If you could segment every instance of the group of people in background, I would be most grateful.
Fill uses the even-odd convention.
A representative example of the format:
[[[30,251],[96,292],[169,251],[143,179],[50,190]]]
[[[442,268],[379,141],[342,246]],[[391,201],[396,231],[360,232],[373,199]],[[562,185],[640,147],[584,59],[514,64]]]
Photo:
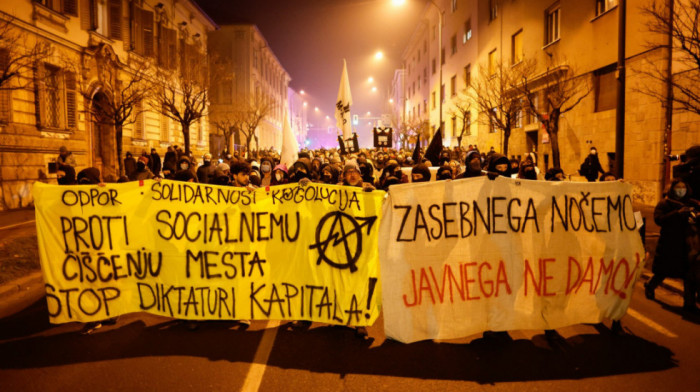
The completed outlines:
[[[249,189],[295,183],[305,185],[310,182],[362,187],[366,191],[377,189],[386,190],[394,184],[431,181],[455,180],[483,176],[493,179],[499,176],[530,180],[563,181],[571,178],[559,168],[549,168],[542,175],[538,162],[538,155],[533,152],[521,157],[507,157],[491,148],[488,153],[481,153],[475,145],[467,148],[445,148],[431,160],[422,155],[423,150],[366,149],[356,153],[342,154],[336,149],[302,150],[290,167],[280,162],[280,155],[274,150],[258,151],[246,157],[227,153],[218,159],[212,159],[211,153],[203,154],[200,164],[192,154],[187,154],[177,146],[169,146],[162,162],[155,148],[149,154],[144,150],[137,159],[128,151],[123,162],[123,175],[119,178],[103,178],[97,168],[86,168],[75,174],[75,162],[65,147],[61,148],[57,163],[59,184],[67,185],[133,181],[160,178],[225,186],[245,187]],[[689,167],[682,178],[676,178],[654,212],[654,220],[661,230],[653,265],[654,277],[645,285],[647,298],[654,299],[654,290],[667,277],[683,279],[685,287],[684,310],[697,312],[696,302],[700,277],[700,220],[696,220],[696,213],[700,208],[700,203],[693,198],[694,192],[700,192],[700,145],[687,150],[685,165]],[[602,170],[596,148],[592,147],[577,173],[591,182],[618,180],[612,172]],[[619,328],[619,322],[612,325]]]

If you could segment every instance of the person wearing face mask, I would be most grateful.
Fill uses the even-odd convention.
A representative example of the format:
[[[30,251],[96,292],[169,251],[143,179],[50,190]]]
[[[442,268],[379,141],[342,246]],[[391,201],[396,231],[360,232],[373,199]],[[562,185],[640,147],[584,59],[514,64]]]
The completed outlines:
[[[595,147],[591,147],[589,154],[581,165],[579,170],[579,174],[585,177],[590,182],[595,182],[598,177],[599,173],[601,174],[605,173],[601,165],[597,154],[597,150]]]
[[[697,313],[696,297],[697,283],[690,273],[689,256],[690,248],[687,241],[690,228],[689,218],[694,211],[700,209],[700,202],[691,198],[690,190],[684,181],[677,179],[672,182],[665,199],[658,203],[654,211],[654,220],[661,228],[652,269],[654,275],[645,285],[645,294],[648,299],[655,299],[655,289],[668,277],[684,279],[684,302],[683,309],[690,312]]]
[[[136,181],[152,179],[154,176],[148,167],[148,163],[149,159],[145,156],[140,156],[136,164],[136,170],[130,178],[131,180]]]
[[[378,181],[378,185],[380,189],[387,191],[390,186],[393,185],[402,183],[402,175],[401,168],[395,163],[389,163],[384,168],[380,177]]]
[[[268,186],[271,184],[272,176],[272,162],[267,158],[261,159],[260,169],[262,177],[261,178],[261,186]]]
[[[329,164],[324,164],[321,169],[320,181],[325,184],[337,185],[339,181],[340,171],[335,165]]]
[[[510,177],[510,160],[505,156],[499,153],[494,153],[491,157],[488,169],[488,174],[490,178],[494,178],[498,176]]]
[[[183,155],[177,162],[177,171],[172,178],[180,181],[190,181],[197,182],[196,177],[192,168],[190,161],[188,157]]]
[[[482,161],[481,156],[478,150],[473,149],[467,152],[465,160],[465,171],[456,178],[468,178],[481,176],[486,174],[482,170]]]
[[[275,185],[283,185],[289,183],[289,177],[288,170],[285,164],[279,164],[274,167],[273,171],[270,185],[274,186]]]
[[[564,181],[565,177],[564,173],[562,169],[556,168],[549,168],[545,174],[545,180],[548,181]]]
[[[202,165],[197,168],[196,175],[198,182],[203,183],[209,183],[214,174],[215,168],[211,161],[211,154],[207,153],[203,155],[203,161]]]
[[[535,170],[535,167],[532,161],[525,159],[520,165],[517,177],[519,179],[533,180],[537,180],[537,174]]]
[[[428,166],[424,164],[418,164],[412,168],[411,175],[412,182],[429,182],[432,176],[430,170]]]

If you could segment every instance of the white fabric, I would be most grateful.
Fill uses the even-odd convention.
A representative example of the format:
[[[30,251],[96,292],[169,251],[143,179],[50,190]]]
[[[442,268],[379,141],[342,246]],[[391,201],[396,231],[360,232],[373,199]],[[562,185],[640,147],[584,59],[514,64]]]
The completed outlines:
[[[352,137],[352,129],[350,109],[352,105],[352,98],[350,90],[346,61],[343,59],[343,67],[338,95],[336,103],[335,117],[337,122],[337,127],[342,131],[343,139],[346,140]]]

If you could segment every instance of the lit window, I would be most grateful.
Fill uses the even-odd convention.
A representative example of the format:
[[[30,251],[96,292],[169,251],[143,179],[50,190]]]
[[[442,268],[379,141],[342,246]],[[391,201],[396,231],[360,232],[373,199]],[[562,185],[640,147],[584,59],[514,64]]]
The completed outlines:
[[[596,0],[596,16],[600,15],[608,11],[618,5],[618,1],[616,0]]]
[[[488,66],[489,76],[491,76],[495,75],[496,71],[496,49],[494,49],[489,53],[488,58]]]
[[[546,16],[546,40],[545,44],[550,44],[560,39],[560,8],[558,3],[548,10]]]
[[[465,43],[470,40],[472,36],[471,19],[469,19],[465,22],[464,27],[463,44],[467,44]]]
[[[512,53],[511,64],[517,64],[521,62],[524,57],[523,52],[523,48],[522,29],[512,36]]]

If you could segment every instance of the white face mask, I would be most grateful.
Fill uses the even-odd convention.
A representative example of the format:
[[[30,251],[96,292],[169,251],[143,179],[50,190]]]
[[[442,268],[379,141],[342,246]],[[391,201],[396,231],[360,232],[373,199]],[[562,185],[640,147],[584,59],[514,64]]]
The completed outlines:
[[[278,171],[278,172],[275,173],[275,177],[277,181],[281,181],[283,178],[283,173],[282,173]]]
[[[685,188],[676,188],[678,189],[674,189],[674,193],[678,199],[683,198],[687,193],[687,189]]]
[[[181,164],[180,167],[182,170],[187,170],[189,167],[189,165],[187,164]]]
[[[597,155],[597,151],[595,150],[591,150],[590,153],[592,155]]]
[[[261,170],[264,174],[265,173],[269,172],[271,168],[270,165],[264,164],[261,166]]]

